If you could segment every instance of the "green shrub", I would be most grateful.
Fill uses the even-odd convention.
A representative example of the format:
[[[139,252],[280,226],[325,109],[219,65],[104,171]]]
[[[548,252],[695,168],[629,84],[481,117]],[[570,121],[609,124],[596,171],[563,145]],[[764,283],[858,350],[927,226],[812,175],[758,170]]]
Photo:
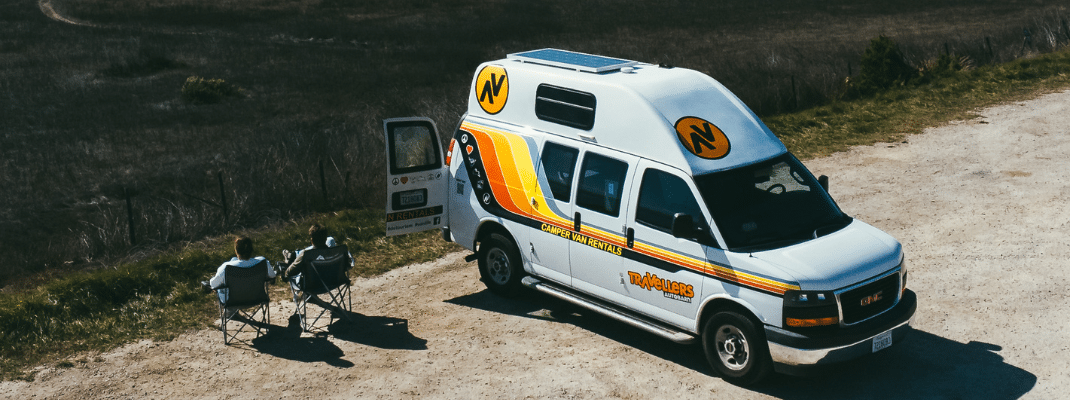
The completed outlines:
[[[238,86],[228,83],[221,79],[207,79],[196,76],[189,76],[182,87],[182,98],[187,102],[193,104],[207,104],[216,103],[222,100],[226,97],[241,97],[243,91]]]
[[[895,41],[882,35],[872,40],[864,52],[860,64],[861,70],[857,80],[850,89],[851,94],[862,95],[867,95],[899,85],[904,84],[917,76],[917,70],[908,64]]]
[[[947,78],[956,75],[958,72],[970,69],[971,65],[971,61],[968,56],[964,56],[960,57],[955,55],[943,54],[935,60],[927,61],[923,67],[921,68],[915,81],[916,84],[928,84],[940,78]]]

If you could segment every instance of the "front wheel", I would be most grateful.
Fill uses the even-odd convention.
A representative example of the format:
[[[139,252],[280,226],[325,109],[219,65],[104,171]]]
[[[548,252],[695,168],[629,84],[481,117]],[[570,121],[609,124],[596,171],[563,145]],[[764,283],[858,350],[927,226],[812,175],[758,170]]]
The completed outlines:
[[[479,267],[481,279],[492,292],[504,297],[514,297],[521,289],[521,280],[523,276],[522,260],[515,244],[507,237],[498,233],[492,233],[480,243]]]
[[[751,319],[731,311],[723,311],[717,313],[706,322],[702,335],[703,346],[708,362],[725,380],[736,385],[745,386],[755,384],[767,376],[772,371],[772,363],[764,336],[759,334],[755,325]]]

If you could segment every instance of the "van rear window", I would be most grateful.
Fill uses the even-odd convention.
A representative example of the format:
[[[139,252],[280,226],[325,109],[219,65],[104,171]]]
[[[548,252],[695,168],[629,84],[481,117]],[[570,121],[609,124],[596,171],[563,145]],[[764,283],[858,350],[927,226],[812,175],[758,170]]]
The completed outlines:
[[[589,130],[593,128],[595,117],[596,99],[593,94],[555,86],[543,84],[537,88],[535,109],[536,115],[539,119],[579,129]]]

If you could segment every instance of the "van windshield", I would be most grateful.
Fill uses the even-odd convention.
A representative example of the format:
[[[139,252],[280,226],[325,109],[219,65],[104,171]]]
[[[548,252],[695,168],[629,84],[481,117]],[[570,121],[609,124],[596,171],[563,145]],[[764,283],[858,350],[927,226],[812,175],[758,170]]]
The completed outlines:
[[[831,198],[809,171],[790,152],[757,164],[695,177],[695,181],[708,208],[729,249],[734,251],[749,252],[773,249],[800,243],[841,229],[850,223],[851,218],[843,214]]]

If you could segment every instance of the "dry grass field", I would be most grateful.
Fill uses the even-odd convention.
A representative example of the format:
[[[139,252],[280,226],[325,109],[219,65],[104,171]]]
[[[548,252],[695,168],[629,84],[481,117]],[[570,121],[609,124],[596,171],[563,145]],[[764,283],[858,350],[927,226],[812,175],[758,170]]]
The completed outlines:
[[[317,211],[381,206],[383,199],[381,119],[418,114],[434,118],[443,129],[451,129],[460,116],[473,69],[479,62],[523,50],[554,47],[698,69],[720,80],[763,117],[823,104],[841,97],[846,77],[858,74],[858,59],[870,39],[883,34],[896,40],[913,66],[921,67],[947,51],[975,66],[1050,51],[1070,41],[1066,7],[1049,2],[993,0],[938,0],[894,2],[870,0],[593,1],[421,0],[348,1],[344,0],[50,0],[51,9],[83,27],[46,18],[38,0],[0,0],[0,187],[0,253],[5,255],[0,285],[8,292],[105,262],[140,257],[171,244],[292,219]],[[182,87],[190,76],[221,80],[241,91],[218,102],[200,104],[183,100]]]

